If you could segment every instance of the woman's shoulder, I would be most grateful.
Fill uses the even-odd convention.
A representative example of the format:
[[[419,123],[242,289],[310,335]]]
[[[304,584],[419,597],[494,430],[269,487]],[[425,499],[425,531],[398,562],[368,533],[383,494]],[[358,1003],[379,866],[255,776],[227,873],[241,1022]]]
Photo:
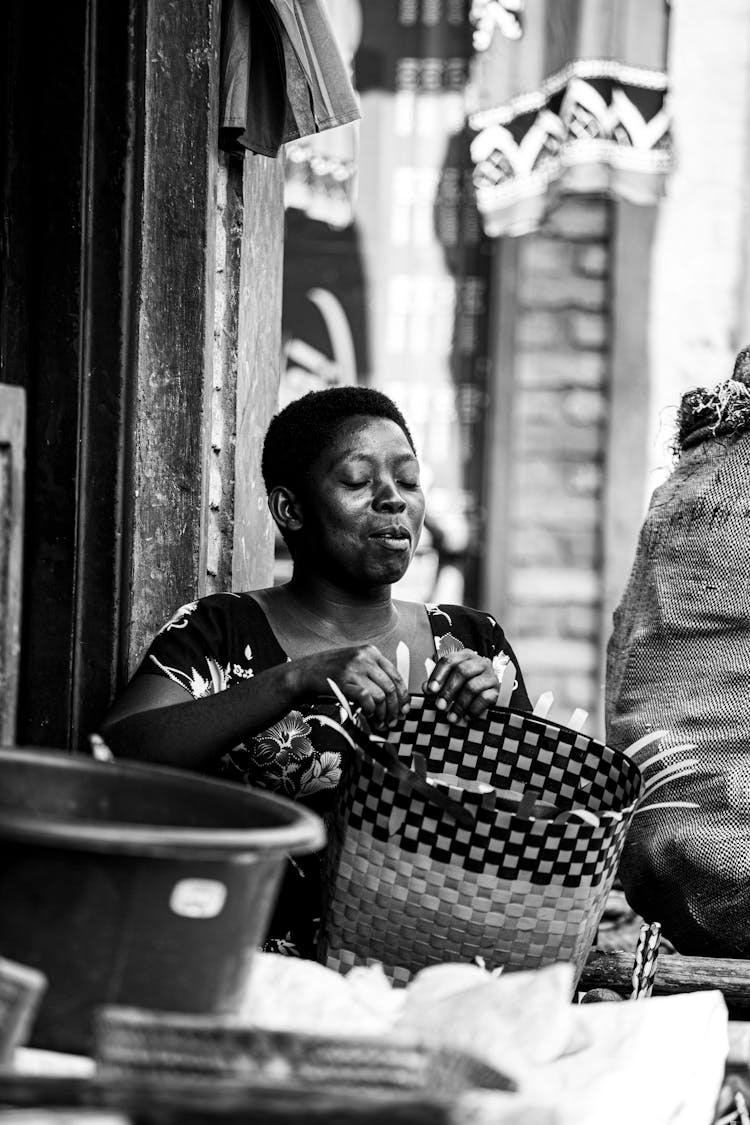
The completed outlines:
[[[470,628],[485,633],[494,634],[499,630],[502,634],[502,630],[494,617],[485,611],[459,604],[437,603],[424,603],[427,612],[432,621],[442,621],[452,630],[456,625]]]
[[[219,592],[206,595],[181,605],[162,626],[159,631],[160,634],[183,628],[190,624],[195,624],[224,617],[233,617],[239,614],[252,614],[258,608],[250,593]]]
[[[247,678],[268,666],[282,662],[285,658],[262,610],[250,592],[220,592],[207,595],[181,606],[157,632],[148,649],[140,670],[146,672],[156,668],[168,675],[172,673],[192,676],[196,668],[203,670],[204,664],[217,673],[222,672],[221,684],[227,687],[228,677]]]
[[[439,603],[425,603],[431,629],[438,649],[442,651],[447,647],[456,646],[471,649],[483,655],[494,656],[504,648],[505,635],[492,615],[480,610],[459,604]]]
[[[248,644],[263,646],[275,651],[275,638],[263,609],[254,596],[254,591],[242,592],[219,592],[206,595],[179,607],[156,633],[152,642],[152,648],[160,649],[166,644],[172,647],[177,644],[182,649],[197,646],[221,653],[234,652],[238,645],[243,652]]]

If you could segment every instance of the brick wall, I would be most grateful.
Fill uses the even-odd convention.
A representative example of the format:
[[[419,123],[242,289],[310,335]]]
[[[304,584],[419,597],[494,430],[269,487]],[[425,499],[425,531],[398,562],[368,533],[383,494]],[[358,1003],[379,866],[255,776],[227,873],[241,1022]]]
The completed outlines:
[[[593,734],[599,730],[602,575],[601,515],[606,429],[609,322],[610,206],[604,199],[583,197],[565,197],[540,230],[520,240],[514,395],[514,442],[509,534],[509,585],[505,625],[521,660],[533,701],[547,688],[555,693],[554,717],[564,721],[575,706],[593,713],[586,729]]]

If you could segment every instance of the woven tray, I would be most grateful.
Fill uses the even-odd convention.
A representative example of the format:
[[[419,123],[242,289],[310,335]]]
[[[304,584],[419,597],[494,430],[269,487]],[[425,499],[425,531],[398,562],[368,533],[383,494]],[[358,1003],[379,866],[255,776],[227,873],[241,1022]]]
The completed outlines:
[[[257,1029],[214,1017],[152,1012],[140,1009],[111,1006],[99,1010],[95,1026],[95,1050],[99,1074],[109,1078],[189,1078],[193,1080],[240,1079],[255,1083],[288,1083],[298,1085],[379,1090],[429,1091],[450,1096],[472,1088],[514,1090],[513,1080],[497,1070],[460,1052],[427,1048],[408,1040],[379,1037],[336,1037]]]
[[[516,1107],[514,1097],[502,1093],[473,1092],[453,1098],[433,1092],[392,1089],[321,1087],[280,1082],[259,1084],[248,1080],[215,1078],[210,1082],[160,1076],[117,1079],[31,1077],[0,1072],[0,1106],[12,1121],[14,1106],[25,1125],[37,1125],[40,1121],[70,1125],[93,1121],[114,1125],[201,1125],[216,1122],[225,1125],[362,1125],[466,1125],[470,1121],[474,1125],[555,1125],[556,1118],[552,1112]],[[483,1105],[485,1097],[492,1100],[489,1106]]]
[[[0,1068],[11,1060],[15,1048],[26,1042],[43,995],[47,986],[47,977],[37,969],[0,957]]]

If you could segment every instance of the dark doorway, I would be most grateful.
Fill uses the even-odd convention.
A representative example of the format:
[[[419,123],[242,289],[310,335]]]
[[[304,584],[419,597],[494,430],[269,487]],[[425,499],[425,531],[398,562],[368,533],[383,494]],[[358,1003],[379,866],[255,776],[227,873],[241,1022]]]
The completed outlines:
[[[7,59],[3,84],[3,221],[0,338],[0,380],[25,387],[27,398],[27,436],[22,639],[17,742],[76,749],[108,701],[116,665],[122,448],[123,376],[127,351],[122,312],[127,279],[123,244],[129,118],[128,89],[129,43],[135,33],[128,0],[71,0],[65,2],[9,0],[0,16]]]

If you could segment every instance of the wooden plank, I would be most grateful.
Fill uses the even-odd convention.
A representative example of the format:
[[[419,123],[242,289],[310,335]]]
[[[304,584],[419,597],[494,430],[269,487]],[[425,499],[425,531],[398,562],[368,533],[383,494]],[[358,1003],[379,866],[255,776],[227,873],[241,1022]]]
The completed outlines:
[[[667,995],[693,991],[717,989],[723,993],[729,1007],[750,1009],[750,961],[740,959],[692,957],[675,954],[663,954],[658,958],[653,990],[653,995]],[[633,954],[621,952],[608,953],[594,949],[589,956],[581,978],[580,989],[608,988],[626,997],[632,990]]]
[[[16,743],[16,708],[18,695],[22,593],[22,553],[24,494],[25,417],[26,403],[23,388],[0,385],[0,746]]]
[[[240,272],[243,224],[243,163],[220,152],[216,196],[216,272],[213,375],[211,393],[211,439],[207,471],[209,483],[206,561],[206,594],[231,590],[234,520],[236,397],[238,357]]]
[[[273,526],[267,508],[265,490],[259,468],[263,437],[269,421],[278,408],[278,391],[281,355],[281,314],[284,224],[283,213],[283,160],[254,155],[244,158],[244,225],[242,243],[238,354],[234,517],[233,590],[254,589],[270,584],[273,574]]]
[[[28,1040],[36,1013],[47,985],[47,978],[41,971],[0,956],[0,1070],[12,1064],[16,1049]]]
[[[212,1077],[208,1083],[185,1082],[172,1078],[149,1082],[128,1079],[27,1075],[6,1071],[0,1074],[0,1101],[4,1107],[28,1108],[78,1108],[118,1110],[136,1121],[158,1121],[163,1125],[200,1125],[215,1121],[231,1125],[297,1125],[301,1121],[323,1125],[455,1125],[469,1118],[459,1099],[447,1099],[431,1093],[404,1091],[371,1092],[349,1088],[314,1089],[307,1085],[285,1083],[256,1085]],[[492,1118],[495,1125],[550,1125],[555,1118],[543,1116],[536,1110],[516,1109],[514,1101],[501,1102]]]
[[[142,160],[142,178],[136,208],[137,297],[133,325],[134,356],[130,482],[125,491],[130,527],[131,556],[127,586],[128,611],[123,637],[128,672],[132,672],[150,638],[177,606],[200,595],[205,587],[207,483],[205,470],[210,433],[206,405],[213,351],[214,233],[214,192],[218,106],[220,0],[149,0],[142,8],[142,33],[136,45],[141,68],[136,87],[137,122],[136,160]]]
[[[122,326],[124,302],[129,292],[129,278],[124,268],[123,221],[128,192],[129,102],[128,96],[130,0],[89,0],[86,45],[87,99],[83,124],[84,134],[82,204],[79,408],[77,443],[75,572],[70,724],[70,748],[77,750],[87,748],[86,735],[96,729],[114,690],[118,657],[121,560],[121,503],[125,381]]]

